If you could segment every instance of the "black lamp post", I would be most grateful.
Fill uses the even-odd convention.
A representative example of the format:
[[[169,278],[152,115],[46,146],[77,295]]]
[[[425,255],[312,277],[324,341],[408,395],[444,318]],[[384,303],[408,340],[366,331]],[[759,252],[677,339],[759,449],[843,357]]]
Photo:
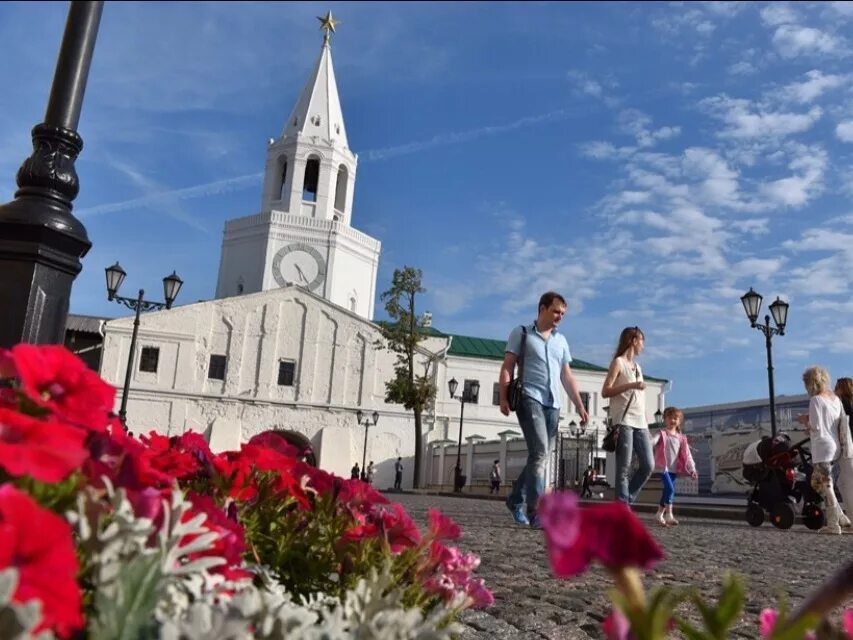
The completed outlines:
[[[9,347],[20,342],[37,343],[63,343],[72,285],[82,267],[81,260],[91,246],[85,227],[71,214],[72,204],[80,189],[74,163],[84,144],[77,131],[86,84],[103,7],[103,1],[71,1],[44,120],[32,129],[33,154],[23,162],[17,174],[17,190],[13,201],[0,207],[0,305],[5,319],[0,325],[0,347]]]
[[[656,427],[660,427],[663,426],[663,415],[659,408],[654,414],[655,424]]]
[[[361,472],[362,476],[362,480],[366,478],[366,451],[368,436],[368,431],[371,426],[374,426],[378,423],[379,415],[378,411],[373,411],[372,417],[365,417],[363,411],[357,410],[356,415],[358,424],[364,426],[365,430],[363,448],[363,456]]]
[[[772,360],[772,335],[784,335],[788,312],[789,304],[778,297],[769,307],[776,327],[771,327],[770,322],[770,315],[765,315],[764,324],[757,324],[763,297],[751,288],[741,299],[746,314],[752,327],[764,333],[766,346],[771,426],[771,436],[775,437],[777,432],[776,421],[774,384]]]
[[[569,424],[569,433],[576,441],[576,448],[575,485],[577,486],[579,482],[579,461],[580,441],[581,437],[585,435],[586,429],[586,425],[582,423],[579,427],[573,419]]]
[[[163,283],[165,303],[153,302],[144,300],[144,290],[140,288],[137,299],[121,297],[117,293],[126,276],[124,269],[117,263],[105,269],[108,300],[123,304],[136,312],[133,327],[124,384],[122,400],[119,413],[122,424],[126,426],[126,410],[131,374],[141,312],[155,310],[170,309],[183,283],[175,272],[163,278]]]
[[[461,405],[456,465],[454,469],[454,492],[460,492],[465,483],[465,479],[462,473],[461,464],[461,450],[464,410],[464,406],[466,402],[470,402],[477,403],[480,386],[478,381],[472,381],[467,391],[463,391],[463,394],[457,398],[455,394],[458,387],[458,382],[453,377],[448,383],[449,392],[451,398],[459,400]]]

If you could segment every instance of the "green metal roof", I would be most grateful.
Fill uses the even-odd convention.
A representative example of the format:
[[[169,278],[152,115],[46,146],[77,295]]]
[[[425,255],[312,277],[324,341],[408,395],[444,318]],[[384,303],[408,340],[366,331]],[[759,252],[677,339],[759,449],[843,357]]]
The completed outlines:
[[[500,340],[450,334],[444,334],[453,337],[448,354],[452,356],[499,360],[503,360],[505,352],[506,340]],[[600,372],[607,372],[607,368],[573,357],[571,365],[573,369]],[[646,380],[661,382],[667,382],[668,380],[645,375]]]

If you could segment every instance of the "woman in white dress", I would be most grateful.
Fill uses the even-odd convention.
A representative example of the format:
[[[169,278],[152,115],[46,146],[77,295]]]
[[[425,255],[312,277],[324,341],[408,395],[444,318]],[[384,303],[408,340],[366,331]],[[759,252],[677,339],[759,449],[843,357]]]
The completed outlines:
[[[811,483],[813,488],[823,497],[826,516],[826,526],[820,529],[821,533],[842,534],[840,525],[846,518],[840,508],[835,495],[832,479],[832,464],[839,456],[839,430],[843,408],[840,398],[830,390],[830,379],[827,369],[817,366],[811,366],[803,372],[803,383],[810,398],[808,415],[798,416],[799,422],[805,426],[809,436],[813,468]]]

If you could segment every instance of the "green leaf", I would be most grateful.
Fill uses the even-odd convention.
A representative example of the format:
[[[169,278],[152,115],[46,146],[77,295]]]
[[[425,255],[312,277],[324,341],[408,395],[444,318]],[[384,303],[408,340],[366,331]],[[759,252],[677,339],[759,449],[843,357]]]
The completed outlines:
[[[160,564],[162,560],[160,553],[145,556],[137,556],[130,561],[115,584],[98,590],[95,600],[96,615],[92,623],[89,636],[90,640],[141,640],[154,637],[156,629],[153,625],[154,619],[153,615],[164,586]]]
[[[724,639],[728,630],[736,620],[742,611],[744,600],[744,587],[742,579],[733,573],[729,573],[724,576],[720,599],[716,613],[717,622],[720,633],[719,638]]]
[[[775,628],[768,640],[802,640],[807,631],[815,629],[818,625],[820,621],[819,615],[811,614],[807,614],[794,624],[790,625],[783,623],[781,615],[778,620]]]

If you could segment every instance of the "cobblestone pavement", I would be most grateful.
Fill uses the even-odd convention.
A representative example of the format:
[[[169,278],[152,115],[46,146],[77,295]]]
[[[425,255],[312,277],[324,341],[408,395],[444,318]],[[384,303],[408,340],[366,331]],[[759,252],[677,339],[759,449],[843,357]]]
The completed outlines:
[[[602,638],[601,621],[608,612],[607,592],[613,583],[600,566],[573,580],[557,580],[549,573],[542,532],[516,526],[501,501],[405,494],[389,497],[400,502],[420,525],[425,526],[428,508],[435,507],[459,522],[464,536],[458,542],[461,549],[479,554],[482,561],[478,573],[495,594],[495,604],[485,611],[466,611],[461,618],[465,628],[460,640],[495,638],[514,640],[550,640]],[[820,582],[853,555],[853,533],[840,536],[819,535],[798,524],[786,531],[777,530],[767,523],[756,529],[743,522],[681,518],[679,527],[655,527],[650,514],[638,514],[666,552],[666,557],[645,580],[645,584],[662,583],[671,586],[699,586],[705,595],[715,595],[723,573],[734,568],[748,580],[746,609],[731,638],[758,638],[757,620],[760,609],[775,604],[780,593],[784,593],[793,607]],[[687,604],[679,612],[694,619]]]

